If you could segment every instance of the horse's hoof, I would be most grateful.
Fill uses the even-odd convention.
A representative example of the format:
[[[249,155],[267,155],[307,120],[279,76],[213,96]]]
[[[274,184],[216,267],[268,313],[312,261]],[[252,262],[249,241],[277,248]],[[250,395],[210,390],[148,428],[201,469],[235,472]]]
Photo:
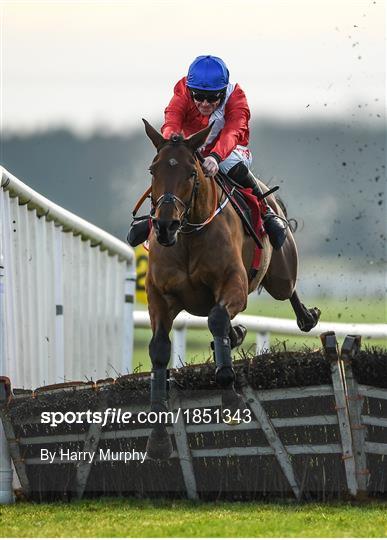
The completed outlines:
[[[239,324],[232,327],[230,333],[230,345],[231,349],[238,347],[242,344],[246,336],[247,332],[247,328],[244,326]]]
[[[156,460],[168,460],[172,453],[173,448],[170,436],[165,428],[161,430],[157,429],[153,429],[148,439],[146,449],[146,455],[147,459]]]
[[[319,308],[315,307],[310,309],[304,308],[306,309],[305,318],[301,319],[297,319],[297,323],[300,330],[304,332],[308,332],[317,325],[321,314],[321,310]]]
[[[231,425],[237,425],[241,423],[243,419],[243,410],[246,409],[246,406],[241,395],[239,395],[234,389],[222,390],[222,400],[221,404],[222,408],[222,420],[224,424]]]
[[[222,388],[231,388],[235,380],[235,373],[232,367],[226,367],[216,368],[215,374],[215,378],[216,384]]]

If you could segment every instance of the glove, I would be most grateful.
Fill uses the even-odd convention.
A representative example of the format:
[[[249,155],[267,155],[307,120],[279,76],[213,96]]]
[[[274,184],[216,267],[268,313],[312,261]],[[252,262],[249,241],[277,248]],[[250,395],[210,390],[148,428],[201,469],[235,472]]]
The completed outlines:
[[[218,163],[216,159],[211,156],[207,156],[204,160],[202,165],[205,173],[209,176],[214,176],[218,173],[219,169]]]

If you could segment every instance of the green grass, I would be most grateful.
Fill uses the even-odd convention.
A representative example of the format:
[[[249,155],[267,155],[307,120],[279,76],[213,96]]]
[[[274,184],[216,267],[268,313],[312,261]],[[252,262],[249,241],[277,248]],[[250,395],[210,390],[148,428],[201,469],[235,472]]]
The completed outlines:
[[[69,503],[41,504],[20,503],[15,505],[0,507],[0,537],[7,537],[271,537],[387,537],[387,504],[373,503],[357,506],[346,503],[316,504],[230,503],[193,503],[186,501],[103,499]]]
[[[309,299],[303,300],[308,307],[318,306],[322,312],[321,321],[343,322],[350,323],[383,323],[387,322],[386,309],[386,301],[382,298],[352,298],[346,301],[334,300],[322,297],[317,299]],[[249,304],[244,314],[283,318],[296,319],[289,301],[274,301],[266,293],[259,296],[252,294],[249,298]],[[188,330],[187,337],[187,358],[195,362],[203,362],[211,356],[209,344],[212,339],[209,330]],[[133,366],[137,367],[139,371],[146,371],[150,369],[150,361],[148,355],[148,345],[151,338],[151,330],[137,329],[135,333],[135,342]],[[271,344],[285,347],[289,350],[301,348],[305,345],[311,348],[320,348],[320,340],[301,333],[297,336],[271,334]],[[249,332],[243,344],[243,351],[255,351],[255,336],[254,332]],[[363,340],[363,345],[375,345],[387,347],[386,340]]]

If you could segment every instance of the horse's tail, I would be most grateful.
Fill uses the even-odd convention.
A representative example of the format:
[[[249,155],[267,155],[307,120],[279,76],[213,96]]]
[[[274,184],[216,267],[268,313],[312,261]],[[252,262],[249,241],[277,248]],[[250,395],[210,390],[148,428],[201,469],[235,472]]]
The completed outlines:
[[[298,223],[296,219],[294,218],[288,218],[288,214],[287,209],[284,202],[283,201],[277,194],[275,197],[276,201],[282,210],[288,222],[291,232],[294,233],[297,231],[298,227]]]

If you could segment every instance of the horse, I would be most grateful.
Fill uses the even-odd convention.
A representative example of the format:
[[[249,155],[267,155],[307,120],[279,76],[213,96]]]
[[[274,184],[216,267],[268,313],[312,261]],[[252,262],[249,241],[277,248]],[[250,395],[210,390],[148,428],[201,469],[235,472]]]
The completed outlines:
[[[211,125],[187,138],[174,134],[167,140],[144,119],[146,133],[156,148],[157,153],[149,168],[151,174],[152,228],[149,238],[149,265],[145,283],[152,334],[148,349],[152,364],[150,401],[151,411],[158,413],[167,411],[167,368],[171,353],[171,342],[169,336],[175,318],[182,309],[193,315],[208,317],[208,327],[213,337],[213,347],[216,367],[215,380],[222,393],[222,410],[226,407],[233,411],[245,406],[234,387],[235,375],[232,365],[231,349],[242,342],[245,332],[239,327],[232,327],[231,320],[246,308],[248,295],[262,285],[275,300],[290,300],[301,330],[308,331],[317,324],[320,314],[318,308],[307,309],[301,302],[295,289],[298,267],[298,255],[293,235],[289,229],[284,245],[277,251],[273,250],[266,234],[261,239],[262,248],[259,268],[255,275],[249,274],[255,247],[254,241],[245,231],[241,220],[230,203],[216,213],[221,193],[214,180],[205,176],[197,158],[197,150],[203,146],[211,129]],[[167,459],[172,451],[172,442],[164,424],[160,421],[152,430],[147,442],[147,457],[151,459]],[[266,200],[278,215],[285,217],[273,194]],[[268,188],[261,182],[263,192]]]

